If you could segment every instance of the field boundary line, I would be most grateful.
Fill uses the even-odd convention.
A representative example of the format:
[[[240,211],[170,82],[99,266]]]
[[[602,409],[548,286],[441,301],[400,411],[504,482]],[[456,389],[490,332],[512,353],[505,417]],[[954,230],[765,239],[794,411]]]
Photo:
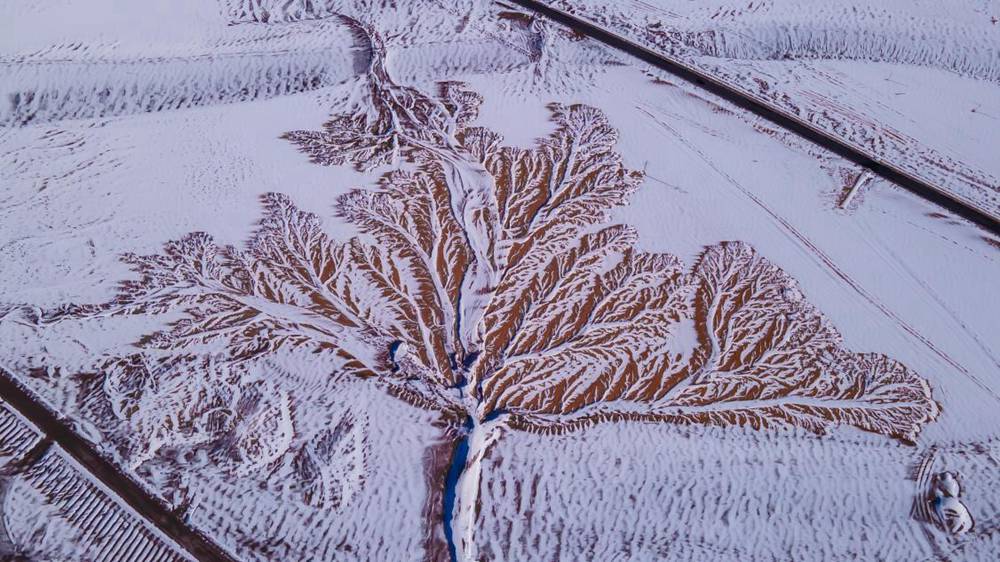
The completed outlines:
[[[843,137],[829,132],[771,103],[678,58],[656,51],[620,34],[606,29],[588,19],[552,6],[539,0],[503,0],[540,14],[621,52],[628,54],[684,80],[805,139],[856,164],[930,202],[946,209],[1000,237],[1000,216],[966,197],[922,179]]]

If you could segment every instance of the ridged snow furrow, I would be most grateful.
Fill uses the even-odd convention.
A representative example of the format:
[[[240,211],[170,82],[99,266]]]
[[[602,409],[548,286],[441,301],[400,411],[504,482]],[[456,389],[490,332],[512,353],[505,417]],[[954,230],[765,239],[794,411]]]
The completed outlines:
[[[94,561],[126,560],[140,562],[181,561],[187,559],[155,534],[144,523],[108,497],[105,492],[82,476],[63,456],[59,450],[50,450],[20,476],[29,486],[44,498],[44,503],[54,509],[57,515],[71,526],[77,534],[75,547],[79,553]]]
[[[802,59],[840,59],[920,65],[940,68],[982,80],[1000,82],[1000,42],[997,34],[935,28],[933,22],[915,22],[916,28],[883,27],[879,24],[842,26],[834,25],[816,26],[808,23],[771,21],[750,23],[704,31],[694,31],[682,29],[664,31],[668,36],[706,56],[747,60],[761,59],[778,60],[789,58]]]
[[[922,540],[919,525],[906,519],[911,485],[901,467],[913,453],[911,449],[862,439],[859,443],[767,434],[750,435],[738,430],[681,429],[632,424],[606,426],[553,438],[511,433],[497,443],[485,463],[477,534],[484,560],[557,560],[562,559],[640,561],[652,560],[691,561],[718,560],[763,561],[794,560],[922,560],[932,553]]]
[[[0,461],[18,460],[33,447],[37,444],[41,437],[37,431],[22,420],[5,404],[0,403]]]
[[[5,494],[2,507],[11,544],[6,547],[13,553],[46,559],[65,559],[69,552],[76,559],[99,561],[128,560],[132,562],[178,562],[189,559],[174,546],[164,541],[141,520],[110,498],[107,493],[85,477],[58,449],[50,448],[43,456],[29,466],[7,478]],[[33,542],[29,538],[41,528],[47,536],[45,541]]]
[[[591,1],[582,3],[556,0],[549,3],[562,8],[576,7],[583,12],[599,10],[608,16],[645,27],[647,32],[680,49],[692,49],[699,55],[745,60],[798,58],[863,60],[932,66],[989,81],[1000,81],[1000,39],[987,11],[960,7],[945,13],[940,4],[923,1],[901,3],[896,6],[867,1],[797,2],[786,0],[705,5],[675,0],[632,1],[619,4]]]
[[[366,45],[358,43],[347,26],[337,20],[289,25],[279,31],[256,25],[239,26],[182,44],[160,44],[143,52],[130,45],[61,43],[24,53],[3,57],[0,68],[0,126],[14,126],[67,119],[81,119],[178,109],[213,104],[247,101],[297,93],[341,83],[366,69],[370,55]]]
[[[8,73],[4,83],[6,103],[0,110],[0,124],[7,126],[72,119],[104,118],[119,115],[180,109],[195,106],[246,101],[302,92],[340,83],[354,75],[354,63],[350,56],[321,52],[306,54],[239,55],[215,59],[167,61],[163,62],[57,63],[40,66],[25,66]]]
[[[149,63],[220,58],[230,56],[330,52],[346,54],[353,47],[364,48],[351,33],[349,23],[339,17],[325,21],[307,21],[285,25],[279,27],[255,24],[232,25],[224,21],[202,22],[202,27],[192,25],[190,31],[181,36],[152,37],[145,43],[127,41],[109,40],[105,34],[88,34],[77,36],[55,35],[43,44],[28,44],[0,52],[0,64],[27,65],[76,62],[113,63],[145,62]]]
[[[210,468],[191,480],[189,493],[193,500],[187,515],[191,524],[246,561],[287,560],[338,561],[390,560],[404,562],[417,562],[425,559],[427,534],[437,529],[441,522],[426,517],[427,506],[436,507],[420,466],[427,446],[438,440],[438,432],[432,425],[435,415],[404,404],[367,384],[339,384],[335,390],[327,386],[322,392],[334,401],[324,406],[304,406],[299,409],[314,416],[314,424],[333,412],[342,411],[360,403],[372,415],[369,428],[371,448],[365,478],[369,484],[359,489],[346,508],[337,510],[303,503],[280,488],[259,484],[260,474],[234,480]],[[303,355],[302,364],[306,369],[310,364],[309,355]]]

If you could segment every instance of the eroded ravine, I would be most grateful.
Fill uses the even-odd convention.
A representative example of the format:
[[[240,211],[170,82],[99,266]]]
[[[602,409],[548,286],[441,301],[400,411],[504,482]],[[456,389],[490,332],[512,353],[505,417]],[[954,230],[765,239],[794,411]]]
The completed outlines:
[[[274,467],[309,450],[311,436],[292,432],[297,422],[290,408],[266,405],[268,396],[280,396],[283,405],[297,398],[278,376],[256,391],[263,405],[258,410],[234,412],[232,423],[212,425],[211,434],[193,445],[183,433],[163,431],[156,423],[195,426],[210,416],[218,392],[242,393],[240,371],[264,364],[278,353],[312,353],[331,363],[336,374],[367,378],[410,404],[468,422],[455,443],[443,489],[441,520],[452,560],[477,560],[475,532],[484,462],[491,446],[507,428],[554,434],[602,422],[635,420],[764,428],[799,427],[821,434],[841,425],[911,442],[940,411],[925,380],[904,365],[880,353],[860,354],[847,349],[835,327],[798,289],[795,280],[744,242],[726,241],[706,246],[695,263],[687,266],[671,254],[642,251],[635,229],[611,222],[612,211],[627,204],[644,179],[617,152],[618,131],[600,109],[580,104],[549,106],[554,132],[527,148],[505,146],[499,134],[473,125],[482,98],[459,83],[441,84],[436,95],[397,84],[374,62],[366,99],[336,115],[319,131],[298,131],[285,136],[319,165],[353,165],[364,172],[391,165],[373,188],[353,188],[339,198],[336,213],[364,235],[341,242],[325,231],[321,217],[301,210],[289,196],[272,192],[262,197],[263,217],[249,242],[240,246],[219,244],[207,233],[192,233],[149,255],[124,256],[139,280],[123,281],[109,303],[23,312],[38,329],[65,321],[163,316],[163,325],[95,368],[83,400],[116,400],[112,423],[131,441],[144,434],[167,435],[164,446],[199,452],[219,443],[258,443],[269,449],[257,456],[234,451],[234,474]],[[191,401],[192,385],[138,384],[110,398],[105,380],[116,374],[136,382],[183,377],[208,398]],[[144,419],[146,403],[184,404],[165,421]],[[145,462],[159,452],[132,441],[123,448],[128,461]],[[190,359],[192,341],[215,352],[210,362]],[[315,470],[293,472],[303,487],[315,485]],[[469,265],[490,273],[467,286]],[[456,349],[448,334],[467,334],[465,350]],[[317,317],[338,329],[315,330]]]
[[[506,427],[506,415],[502,414],[482,420],[469,416],[463,425],[461,435],[456,442],[451,464],[447,474],[444,492],[444,509],[442,522],[452,562],[471,562],[479,560],[476,538],[476,523],[480,509],[480,491],[482,484],[484,462],[490,449],[502,435]]]

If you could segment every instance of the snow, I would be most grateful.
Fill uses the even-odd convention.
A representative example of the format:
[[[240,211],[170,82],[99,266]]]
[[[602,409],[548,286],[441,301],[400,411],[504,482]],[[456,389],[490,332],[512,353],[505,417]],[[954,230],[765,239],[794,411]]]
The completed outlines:
[[[986,561],[997,548],[1000,501],[995,468],[1000,410],[1000,345],[996,333],[1000,239],[695,87],[505,4],[427,0],[388,8],[377,2],[72,2],[11,2],[0,35],[0,164],[0,339],[0,364],[74,422],[80,433],[184,517],[183,521],[241,560],[408,560],[457,559],[927,559],[944,554]],[[436,150],[469,254],[481,265],[459,285],[457,340],[468,355],[426,359],[436,325],[454,325],[453,317],[422,312],[419,335],[400,328],[399,305],[372,288],[356,294],[355,318],[407,336],[366,335],[343,346],[361,361],[395,366],[360,377],[350,359],[291,344],[264,359],[228,362],[224,345],[207,337],[181,349],[146,349],[146,367],[121,362],[140,352],[135,344],[215,300],[156,308],[147,303],[60,315],[61,306],[109,303],[138,272],[120,259],[125,254],[165,261],[165,244],[198,232],[212,238],[226,272],[242,257],[260,277],[254,287],[277,287],[285,311],[306,302],[302,290],[266,281],[281,270],[266,259],[290,248],[258,233],[277,218],[261,202],[288,201],[288,221],[312,213],[324,238],[341,245],[353,237],[381,251],[390,246],[340,210],[352,190],[373,194],[393,169],[417,174],[424,162],[318,165],[282,135],[314,130],[366,96],[373,49],[357,26],[384,38],[384,68],[404,109],[408,87],[433,98],[439,81],[460,81],[483,100],[472,125],[502,134],[504,146],[534,149],[560,129],[549,104],[582,104],[603,113],[618,139],[599,160],[617,152],[625,169],[643,172],[626,204],[584,216],[580,239],[615,225],[631,226],[595,263],[557,272],[562,299],[540,294],[525,307],[547,307],[510,347],[525,362],[559,353],[530,347],[568,334],[591,279],[605,279],[630,251],[669,255],[655,271],[634,272],[618,289],[640,291],[644,280],[697,275],[710,248],[748,249],[782,273],[777,291],[792,323],[822,313],[817,330],[835,329],[843,353],[886,355],[926,385],[936,406],[917,424],[912,445],[844,423],[825,426],[821,436],[799,428],[708,427],[672,408],[675,423],[627,421],[676,404],[619,400],[591,420],[594,409],[563,412],[555,388],[526,378],[496,394],[510,412],[478,400],[468,382],[489,355],[470,353],[496,338],[492,315],[506,262],[490,262],[497,230],[486,220],[499,178],[468,158],[451,128]],[[1000,44],[989,20],[996,3],[776,2],[712,4],[660,0],[620,4],[587,0],[577,9],[625,34],[644,33],[654,22],[677,31],[670,48],[746,88],[765,80],[769,93],[845,135],[991,209],[996,206],[997,55]],[[958,476],[960,500],[976,527],[958,536],[911,513],[932,489],[911,474],[921,463]],[[656,340],[632,339],[627,350],[656,349],[682,366],[699,361],[700,319],[680,315]],[[57,507],[19,482],[3,513],[25,523],[10,532],[22,541]],[[395,258],[408,298],[449,301],[452,289],[435,268],[432,293]],[[621,364],[617,356],[573,360],[587,368],[565,392],[589,401],[585,386]],[[72,523],[54,525],[40,544],[58,554],[75,536]],[[345,334],[353,330],[297,311],[294,324]],[[392,132],[434,144],[431,133],[407,131],[397,107]],[[469,447],[453,482],[448,479],[457,446]],[[274,342],[290,331],[260,321]],[[551,254],[553,264],[577,248],[567,242]],[[431,407],[436,399],[458,408],[466,418]],[[545,282],[528,270],[517,290]],[[133,414],[131,392],[152,398]],[[116,379],[114,394],[88,385]],[[439,246],[437,264],[459,259]],[[332,285],[326,303],[347,293]],[[455,366],[426,369],[431,360]],[[225,333],[227,313],[214,326]]]
[[[179,547],[142,519],[99,483],[90,479],[86,471],[55,445],[45,445],[40,432],[7,404],[0,402],[0,435],[2,439],[3,473],[0,483],[0,554],[6,557],[22,557],[52,560],[85,557],[96,560],[119,559],[153,562],[190,560]]]
[[[609,2],[548,0],[548,4],[587,18],[658,52],[665,53],[721,79],[773,107],[804,119],[867,153],[947,191],[956,198],[992,217],[1000,216],[1000,170],[992,153],[1000,102],[996,89],[1000,43],[993,23],[999,10],[994,2],[969,3],[840,1],[828,2],[783,0],[743,3],[697,3],[672,0]]]

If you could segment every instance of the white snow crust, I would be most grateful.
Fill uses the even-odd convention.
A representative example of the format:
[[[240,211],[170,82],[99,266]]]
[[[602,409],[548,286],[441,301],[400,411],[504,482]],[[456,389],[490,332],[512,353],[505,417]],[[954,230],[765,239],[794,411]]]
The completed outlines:
[[[0,24],[0,343],[0,364],[75,423],[78,430],[196,528],[240,560],[449,560],[444,525],[483,559],[620,560],[928,560],[943,555],[987,561],[1000,549],[1000,483],[996,482],[1000,417],[1000,298],[1000,239],[878,178],[858,182],[862,170],[686,83],[506,4],[458,0],[404,2],[342,1],[113,2],[12,0]],[[458,487],[479,505],[457,502],[458,520],[442,521],[442,489],[458,433],[435,413],[390,396],[371,381],[348,376],[344,360],[294,348],[247,367],[220,402],[249,412],[231,438],[202,448],[210,417],[189,424],[200,430],[140,433],[157,422],[174,429],[214,386],[167,369],[156,372],[190,392],[174,403],[151,402],[139,418],[100,416],[83,381],[103,359],[135,354],[137,341],[182,317],[182,311],[76,319],[46,325],[37,318],[63,305],[107,302],[134,273],[120,259],[123,254],[152,255],[191,232],[205,232],[219,244],[242,248],[259,226],[263,193],[279,192],[315,216],[331,239],[346,241],[359,229],[333,212],[339,198],[354,188],[373,189],[390,167],[317,166],[281,136],[289,131],[316,130],[350,100],[362,98],[372,54],[357,25],[384,38],[386,71],[400,84],[432,93],[440,81],[460,81],[484,98],[475,124],[503,134],[505,144],[529,147],[553,132],[548,103],[583,104],[600,109],[615,130],[624,165],[645,175],[629,205],[614,210],[606,223],[633,225],[639,250],[668,253],[688,265],[719,241],[744,241],[795,280],[788,294],[821,310],[852,351],[890,355],[926,380],[941,411],[910,446],[845,426],[827,434],[612,421],[553,436],[510,429],[473,433],[472,469]],[[1000,117],[1000,36],[989,18],[1000,15],[996,2],[715,2],[573,2],[580,13],[759,92],[992,211],[1000,210],[997,121]],[[926,490],[914,474],[926,461],[962,476],[963,501],[976,521],[975,530],[957,537],[912,514]],[[77,530],[62,522],[37,530],[58,508],[21,481],[7,491],[3,515],[23,522],[9,533],[63,557]],[[682,355],[698,335],[684,323],[667,348]],[[294,472],[307,473],[317,488],[303,491]],[[231,448],[234,467],[215,462]],[[665,43],[649,29],[672,29]]]

